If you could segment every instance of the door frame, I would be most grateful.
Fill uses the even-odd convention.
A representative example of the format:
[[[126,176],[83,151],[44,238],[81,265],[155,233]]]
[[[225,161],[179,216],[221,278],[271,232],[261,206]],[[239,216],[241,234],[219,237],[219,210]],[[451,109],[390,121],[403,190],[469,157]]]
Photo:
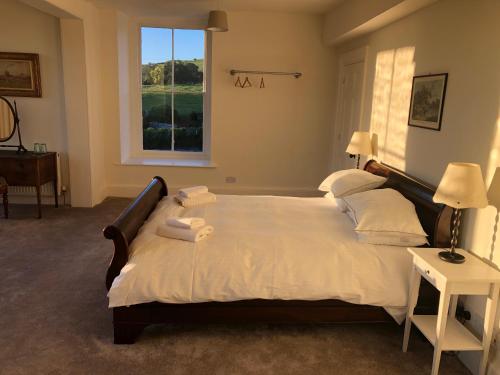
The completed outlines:
[[[360,121],[355,130],[360,130],[361,124],[363,118],[365,97],[367,65],[366,63],[368,52],[368,46],[364,46],[343,53],[339,56],[337,66],[338,66],[337,81],[337,101],[335,106],[334,135],[333,169],[338,170],[341,164],[338,158],[341,153],[337,149],[339,146],[339,132],[341,128],[337,125],[340,123],[341,105],[343,101],[343,85],[342,78],[345,72],[346,66],[358,63],[363,63],[363,72],[361,90],[360,115],[359,117]]]

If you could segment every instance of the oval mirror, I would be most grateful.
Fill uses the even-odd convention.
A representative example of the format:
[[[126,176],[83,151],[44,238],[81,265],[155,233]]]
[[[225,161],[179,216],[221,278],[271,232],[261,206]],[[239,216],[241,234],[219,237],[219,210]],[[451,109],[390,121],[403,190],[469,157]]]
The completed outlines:
[[[4,142],[10,139],[14,135],[15,129],[15,124],[16,122],[14,109],[8,100],[0,96],[0,142]]]

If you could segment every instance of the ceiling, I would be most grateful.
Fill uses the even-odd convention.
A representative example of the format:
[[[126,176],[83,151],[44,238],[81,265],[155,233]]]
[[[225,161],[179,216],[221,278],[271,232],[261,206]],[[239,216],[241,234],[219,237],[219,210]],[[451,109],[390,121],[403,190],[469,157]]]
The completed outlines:
[[[163,16],[186,17],[194,17],[205,16],[209,10],[216,9],[222,9],[228,11],[257,11],[280,12],[322,14],[334,8],[344,0],[223,0],[225,1],[217,0],[87,0],[99,7],[117,9],[127,14],[142,17],[159,17]]]

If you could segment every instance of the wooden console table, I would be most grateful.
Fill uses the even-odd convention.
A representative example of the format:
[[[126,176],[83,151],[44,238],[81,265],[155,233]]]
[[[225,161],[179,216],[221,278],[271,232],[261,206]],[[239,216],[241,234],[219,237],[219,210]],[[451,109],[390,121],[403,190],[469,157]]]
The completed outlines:
[[[55,202],[55,207],[58,207],[57,164],[57,154],[53,152],[44,153],[22,152],[0,150],[0,175],[5,178],[9,186],[31,186],[36,188],[38,208],[38,218],[42,217],[41,208],[41,186],[49,182],[53,182]]]

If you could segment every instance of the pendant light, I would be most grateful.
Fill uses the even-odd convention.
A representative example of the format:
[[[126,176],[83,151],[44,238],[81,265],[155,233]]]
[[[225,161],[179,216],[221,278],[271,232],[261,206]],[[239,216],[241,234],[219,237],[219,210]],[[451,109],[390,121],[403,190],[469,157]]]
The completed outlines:
[[[224,32],[228,31],[228,27],[227,14],[225,11],[219,10],[213,10],[209,12],[208,24],[206,28],[207,31],[218,32]]]

